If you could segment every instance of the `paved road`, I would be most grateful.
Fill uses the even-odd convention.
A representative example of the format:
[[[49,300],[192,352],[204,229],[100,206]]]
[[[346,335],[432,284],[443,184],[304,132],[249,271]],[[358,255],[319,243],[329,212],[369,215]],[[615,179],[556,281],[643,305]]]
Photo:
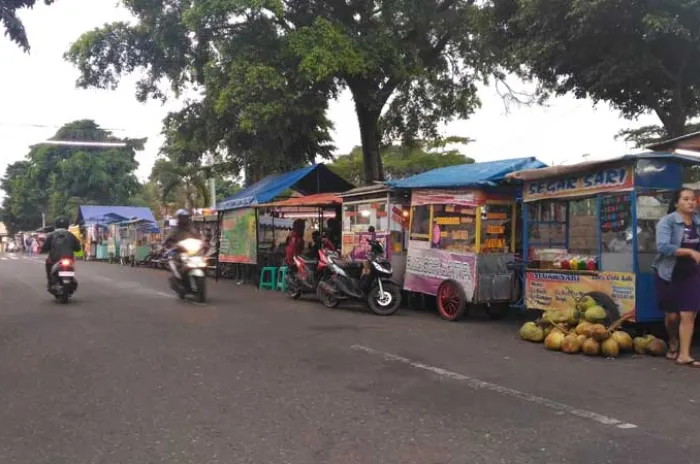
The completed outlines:
[[[313,302],[287,300],[284,296],[223,282],[211,286],[211,303],[203,307],[171,297],[163,272],[91,263],[79,263],[80,290],[71,305],[57,306],[45,291],[41,260],[0,254],[0,463],[30,464],[134,463],[374,464],[621,463],[647,464],[699,462],[700,371],[677,368],[667,361],[643,357],[605,360],[551,353],[516,339],[517,320],[493,322],[478,318],[459,324],[444,323],[433,314],[405,311],[388,318],[377,317],[357,308],[328,310]]]

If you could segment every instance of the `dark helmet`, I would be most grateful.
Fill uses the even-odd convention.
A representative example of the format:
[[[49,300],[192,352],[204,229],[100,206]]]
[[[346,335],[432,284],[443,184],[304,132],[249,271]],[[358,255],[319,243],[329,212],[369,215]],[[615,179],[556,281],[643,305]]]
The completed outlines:
[[[64,217],[58,217],[55,222],[55,229],[67,229],[69,226],[69,221]]]
[[[182,227],[187,226],[189,225],[191,220],[191,216],[189,211],[185,209],[179,209],[176,213],[178,227]]]

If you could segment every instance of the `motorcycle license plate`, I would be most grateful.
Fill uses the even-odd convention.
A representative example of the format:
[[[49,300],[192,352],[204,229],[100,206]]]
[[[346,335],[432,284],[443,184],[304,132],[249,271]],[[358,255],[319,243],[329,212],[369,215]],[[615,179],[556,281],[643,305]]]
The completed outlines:
[[[63,279],[63,283],[65,284],[69,284],[71,283],[70,279]]]
[[[58,273],[59,277],[73,277],[75,276],[75,272],[67,271],[61,271]]]
[[[199,277],[204,277],[204,271],[201,269],[195,269],[191,271],[192,276]]]

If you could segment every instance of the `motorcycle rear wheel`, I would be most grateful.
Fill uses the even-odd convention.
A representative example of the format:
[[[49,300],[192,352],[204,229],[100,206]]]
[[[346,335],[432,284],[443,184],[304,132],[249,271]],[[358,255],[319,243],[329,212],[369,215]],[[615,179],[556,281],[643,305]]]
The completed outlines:
[[[331,289],[328,284],[324,281],[319,283],[316,290],[317,298],[328,308],[335,308],[338,306],[339,302],[338,298],[334,295]]]

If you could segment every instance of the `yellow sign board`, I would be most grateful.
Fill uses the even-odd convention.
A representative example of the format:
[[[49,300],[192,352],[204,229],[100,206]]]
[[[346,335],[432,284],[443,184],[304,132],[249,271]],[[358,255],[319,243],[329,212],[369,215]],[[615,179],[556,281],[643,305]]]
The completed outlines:
[[[631,314],[633,322],[636,304],[635,297],[635,273],[600,272],[582,273],[572,272],[528,271],[526,276],[526,290],[525,301],[528,309],[552,310],[572,309],[580,298],[593,292],[599,292],[609,296],[617,305],[621,316]]]

